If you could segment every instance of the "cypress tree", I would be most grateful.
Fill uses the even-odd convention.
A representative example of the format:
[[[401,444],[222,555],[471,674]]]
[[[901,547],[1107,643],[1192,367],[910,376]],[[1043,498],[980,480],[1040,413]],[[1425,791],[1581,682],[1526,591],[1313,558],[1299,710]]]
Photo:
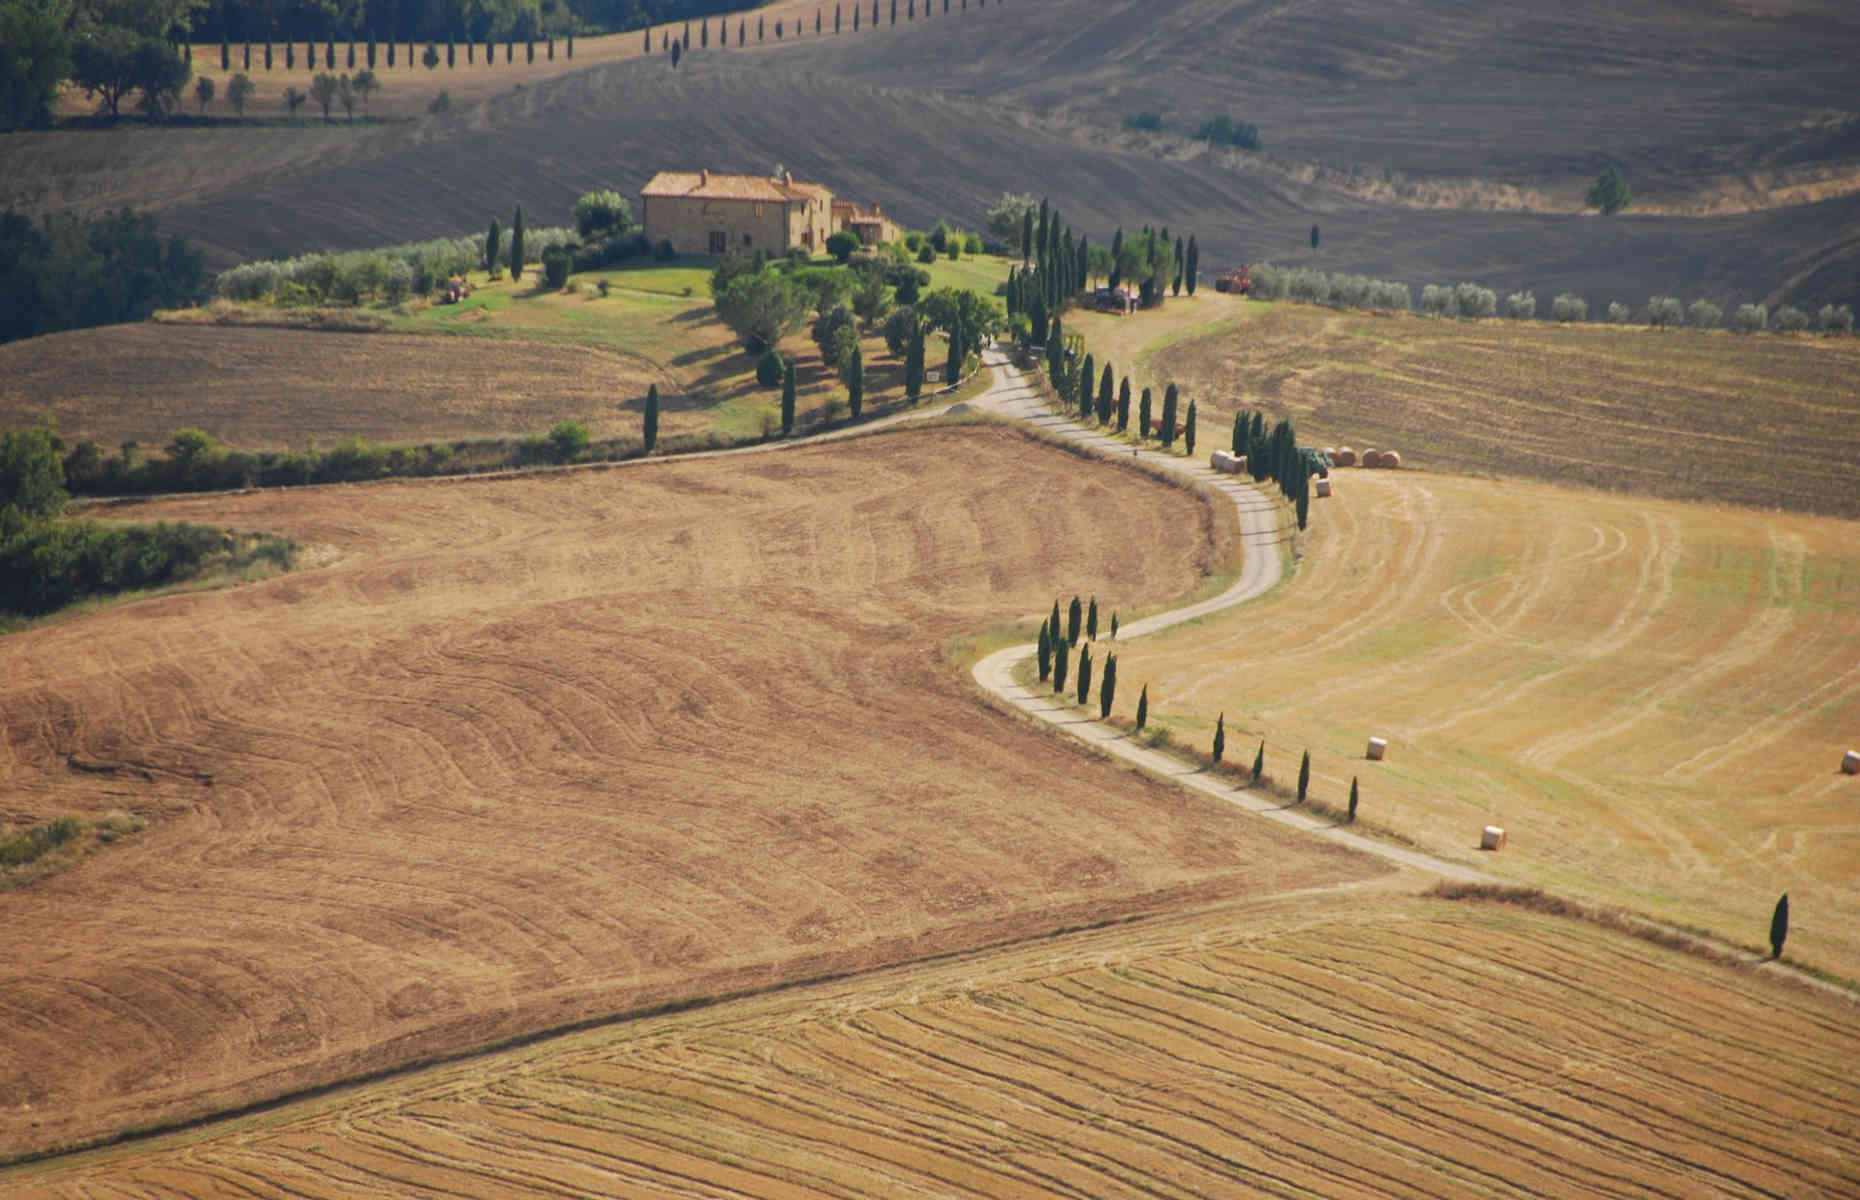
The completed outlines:
[[[1078,411],[1081,420],[1090,420],[1092,406],[1092,391],[1095,372],[1094,357],[1088,352],[1085,358],[1078,382]]]
[[[786,358],[781,395],[781,416],[782,432],[785,437],[791,433],[794,425],[796,400],[796,373],[793,358]]]
[[[230,70],[230,47],[228,41],[223,35],[220,46],[220,70],[225,71]]]
[[[1099,424],[1108,424],[1112,413],[1114,400],[1114,382],[1112,366],[1108,361],[1103,368],[1099,384],[1096,413]]]
[[[1244,414],[1237,410],[1234,416],[1231,444],[1231,452],[1237,456],[1242,455],[1245,450],[1245,442],[1246,430]]]
[[[1146,725],[1148,708],[1147,697],[1147,683],[1141,690],[1135,718],[1136,730],[1141,731]]]
[[[699,38],[700,49],[708,48],[709,37],[708,24],[708,18],[701,20]]]
[[[1298,528],[1302,531],[1306,529],[1308,525],[1309,495],[1301,490],[1295,501],[1295,511]]]
[[[1107,657],[1104,669],[1100,692],[1100,719],[1108,719],[1113,704],[1116,680],[1116,655],[1112,654]]]
[[[1110,637],[1113,642],[1116,638],[1119,624],[1117,612],[1113,611],[1110,620]]]
[[[856,33],[861,27],[862,7],[856,3],[853,8],[853,29]]]
[[[834,28],[834,32],[837,37],[841,32],[841,22],[842,18],[841,5],[836,2]]]
[[[1040,203],[1037,223],[1035,231],[1035,243],[1037,256],[1044,257],[1049,251],[1049,209],[1048,200],[1043,197]]]
[[[1777,903],[1773,912],[1769,935],[1769,939],[1772,950],[1772,958],[1780,959],[1788,931],[1789,919],[1789,907],[1788,896],[1785,892]]]
[[[516,208],[511,233],[509,263],[511,276],[513,281],[520,278],[525,260],[523,215],[520,203]]]
[[[1047,625],[1043,622],[1040,628],[1037,646],[1037,656],[1040,682],[1044,683],[1049,679],[1052,665],[1052,647]]]
[[[1149,437],[1152,415],[1152,397],[1150,387],[1145,387],[1141,394],[1139,410],[1139,440]]]
[[[1310,757],[1308,750],[1303,753],[1299,773],[1297,791],[1297,801],[1302,804],[1306,800],[1310,775]]]
[[[251,52],[249,40],[242,42],[242,69],[249,72],[251,68]]]
[[[1358,779],[1353,775],[1348,807],[1348,821],[1354,823],[1357,811],[1359,796]]]
[[[1171,448],[1174,443],[1177,412],[1178,394],[1176,384],[1170,383],[1165,390],[1161,416],[1160,440],[1165,448]]]
[[[905,370],[905,390],[908,400],[913,404],[919,399],[922,389],[924,370],[924,337],[921,324],[914,330],[907,348]]]
[[[1121,264],[1120,259],[1123,240],[1123,234],[1121,226],[1115,230],[1111,246],[1110,255],[1112,264],[1107,280],[1107,285],[1112,288],[1118,287],[1121,281]]]
[[[490,222],[485,241],[485,262],[489,277],[494,280],[499,277],[500,271],[498,264],[501,247],[501,227],[499,222],[494,216]]]
[[[356,66],[356,50],[354,41],[352,39],[347,43],[346,60],[346,68],[351,71],[354,71]]]
[[[1185,424],[1184,440],[1186,453],[1192,458],[1195,448],[1197,409],[1196,402],[1192,399],[1188,406]]]
[[[965,350],[958,331],[951,331],[948,340],[948,354],[945,373],[945,384],[953,386],[959,381]]]
[[[1079,642],[1083,612],[1080,598],[1075,594],[1070,604],[1067,617],[1067,645],[1075,645]]]
[[[1062,640],[1054,648],[1053,690],[1056,695],[1064,692],[1069,662],[1069,646]]]
[[[1090,598],[1086,622],[1086,632],[1088,640],[1095,641],[1097,636],[1099,620],[1098,606],[1094,595]]]
[[[1024,265],[1031,263],[1032,243],[1034,234],[1033,211],[1030,207],[1023,212],[1021,232],[1021,244],[1022,260]]]
[[[675,69],[678,65],[682,55],[683,42],[672,42],[670,53],[671,66]]]
[[[1176,272],[1173,283],[1173,293],[1180,296],[1183,288],[1186,265],[1186,255],[1185,246],[1182,238],[1178,236],[1176,243]]]
[[[871,16],[871,23],[876,28],[879,24],[881,20],[880,7],[879,0],[873,0]]]
[[[1198,247],[1195,236],[1191,235],[1188,241],[1184,273],[1186,290],[1191,297],[1195,294],[1197,282],[1198,264]]]
[[[1128,377],[1124,377],[1120,384],[1116,409],[1117,430],[1121,434],[1127,430],[1130,414],[1131,390]]]
[[[1077,684],[1077,702],[1083,704],[1087,702],[1089,698],[1091,679],[1091,657],[1089,645],[1081,648]]]
[[[655,382],[649,388],[645,403],[643,422],[643,443],[645,453],[650,454],[656,446],[660,413],[660,401],[658,389]]]
[[[567,32],[566,39],[566,57],[572,61],[574,48],[574,36],[572,28]]]
[[[1251,770],[1251,782],[1256,785],[1260,782],[1263,772],[1264,761],[1263,757],[1264,745],[1262,740],[1257,751]]]
[[[890,0],[890,23],[894,28],[897,21],[897,0]]]
[[[1213,761],[1218,764],[1223,758],[1225,744],[1224,721],[1224,711],[1217,717],[1217,727],[1214,734],[1212,747]]]
[[[862,413],[863,393],[863,370],[862,349],[855,347],[849,368],[847,382],[849,407],[854,420],[859,419]]]

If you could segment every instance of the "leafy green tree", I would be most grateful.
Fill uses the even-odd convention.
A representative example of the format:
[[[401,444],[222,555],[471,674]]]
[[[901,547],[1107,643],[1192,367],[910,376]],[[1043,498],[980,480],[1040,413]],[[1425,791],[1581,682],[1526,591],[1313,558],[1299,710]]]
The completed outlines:
[[[572,421],[560,421],[553,426],[548,435],[552,456],[555,462],[564,464],[573,462],[585,451],[590,442],[590,433],[586,426]]]
[[[70,37],[61,18],[62,7],[53,0],[32,0],[0,4],[0,132],[51,126],[59,84],[73,73],[75,62]]]
[[[735,333],[750,352],[755,353],[770,348],[802,324],[813,304],[809,293],[785,274],[774,270],[760,270],[737,276],[716,294],[715,305],[720,320]]]
[[[313,79],[310,90],[311,97],[321,108],[324,120],[328,123],[331,108],[337,98],[338,86],[335,77],[327,73],[319,73]]]
[[[1585,201],[1587,207],[1596,209],[1605,215],[1616,213],[1627,207],[1631,201],[1631,193],[1623,173],[1618,166],[1611,164],[1603,169],[1588,192]]]
[[[1191,400],[1188,405],[1185,423],[1184,440],[1186,454],[1192,457],[1195,449],[1197,414],[1196,402]]]
[[[196,81],[194,92],[201,116],[204,116],[207,106],[214,99],[216,90],[214,81],[210,77],[201,76]]]
[[[1359,798],[1358,778],[1353,775],[1348,805],[1348,821],[1353,823],[1356,817]]]
[[[837,370],[841,367],[847,354],[857,345],[856,319],[848,308],[841,304],[826,312],[813,324],[811,333],[825,366]]]
[[[497,279],[500,273],[501,225],[497,218],[493,217],[490,221],[485,240],[484,257],[485,266],[491,279]]]
[[[645,403],[643,419],[643,444],[645,453],[650,454],[656,447],[660,414],[660,398],[656,382],[649,387]]]
[[[788,436],[794,427],[797,393],[795,362],[791,358],[786,364],[783,378],[781,398],[781,422],[783,435]]]
[[[355,74],[351,83],[361,101],[364,113],[366,116],[368,104],[368,97],[373,93],[381,89],[381,83],[372,69],[365,69]]]
[[[1224,754],[1225,743],[1224,720],[1224,711],[1217,717],[1217,727],[1213,737],[1212,752],[1212,758],[1215,763],[1221,762]]]
[[[1080,649],[1077,682],[1077,703],[1084,704],[1089,698],[1092,675],[1092,664],[1090,646],[1086,645]]]
[[[1310,776],[1310,756],[1308,750],[1303,753],[1299,772],[1297,788],[1297,802],[1302,804],[1306,800]]]
[[[1099,617],[1098,606],[1094,595],[1090,598],[1086,620],[1086,635],[1089,640],[1095,641],[1098,633]]]
[[[1148,712],[1147,691],[1147,684],[1145,684],[1140,691],[1139,701],[1136,712],[1135,721],[1136,728],[1139,732],[1146,726]]]
[[[1037,646],[1037,656],[1040,681],[1044,683],[1049,679],[1052,665],[1052,645],[1047,624],[1043,622],[1040,628]]]
[[[227,84],[225,94],[227,101],[233,105],[236,115],[242,119],[245,105],[256,92],[255,86],[247,74],[241,72],[233,75]]]
[[[121,25],[98,26],[74,45],[72,79],[88,96],[98,99],[102,110],[112,117],[119,115],[120,102],[133,92],[141,92],[140,109],[152,119],[160,119],[178,99],[190,73],[187,63],[171,44],[160,37],[143,35]]]
[[[1789,925],[1789,908],[1788,895],[1784,892],[1774,908],[1770,927],[1769,936],[1773,959],[1781,959]]]
[[[616,191],[605,189],[584,193],[575,203],[574,216],[576,229],[582,239],[590,241],[605,240],[626,234],[633,226],[629,202]]]
[[[1116,681],[1116,673],[1117,659],[1115,653],[1107,656],[1100,691],[1100,719],[1108,719],[1113,705]]]
[[[47,518],[61,514],[68,499],[62,455],[63,444],[54,425],[48,418],[31,427],[0,433],[0,511],[15,509],[26,518]]]
[[[835,260],[842,264],[848,263],[854,253],[860,246],[860,238],[855,234],[845,229],[828,236],[825,247]]]
[[[1066,629],[1067,633],[1066,640],[1068,645],[1077,645],[1080,636],[1083,612],[1080,598],[1075,594],[1068,609]]]
[[[1251,768],[1251,782],[1256,785],[1260,782],[1263,773],[1264,761],[1263,755],[1264,749],[1264,744],[1262,739]]]
[[[516,208],[511,229],[509,259],[509,270],[513,281],[521,279],[525,261],[523,212],[520,203]]]

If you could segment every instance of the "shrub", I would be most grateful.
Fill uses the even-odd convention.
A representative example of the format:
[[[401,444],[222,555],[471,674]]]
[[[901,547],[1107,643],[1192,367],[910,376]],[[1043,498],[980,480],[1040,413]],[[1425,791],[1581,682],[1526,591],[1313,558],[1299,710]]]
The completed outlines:
[[[1687,322],[1690,327],[1698,329],[1707,329],[1714,328],[1720,324],[1722,317],[1722,310],[1717,306],[1704,299],[1694,300],[1687,310]]]
[[[983,240],[979,233],[970,232],[963,235],[962,242],[962,250],[969,255],[981,255],[984,251]]]
[[[849,262],[853,253],[860,247],[859,237],[849,231],[842,230],[829,236],[825,245],[828,252],[839,262],[843,264]]]
[[[770,349],[760,356],[756,365],[756,377],[758,385],[764,388],[773,388],[781,384],[785,370],[785,360],[777,351]]]
[[[1505,316],[1514,319],[1530,319],[1535,316],[1536,302],[1534,293],[1520,291],[1508,295],[1505,300]]]
[[[1555,320],[1565,323],[1585,321],[1587,317],[1587,305],[1584,299],[1571,293],[1561,293],[1553,300],[1552,313]]]
[[[1647,324],[1660,328],[1678,327],[1684,323],[1685,311],[1678,299],[1668,296],[1654,296],[1649,301],[1646,316]]]
[[[1850,306],[1844,304],[1839,306],[1825,305],[1820,309],[1817,322],[1820,329],[1827,333],[1851,333],[1854,327],[1854,315]]]
[[[917,261],[921,263],[932,263],[936,261],[937,253],[936,248],[925,241],[916,252]]]
[[[427,110],[430,115],[437,115],[447,113],[452,108],[448,90],[443,89],[429,102]]]
[[[590,241],[617,236],[628,232],[632,225],[630,206],[627,200],[616,191],[609,189],[586,192],[577,200],[574,210],[575,227],[581,238]]]
[[[1429,284],[1423,288],[1420,303],[1421,310],[1431,315],[1446,317],[1455,315],[1457,311],[1453,289],[1442,285]]]
[[[566,285],[573,259],[571,253],[560,245],[551,245],[546,247],[541,256],[545,283],[550,288],[561,289]]]
[[[556,463],[570,463],[579,458],[586,450],[591,440],[589,430],[585,425],[565,420],[555,424],[547,435]]]
[[[1223,115],[1204,122],[1196,131],[1196,139],[1252,150],[1260,150],[1261,143],[1256,126],[1251,123],[1237,122],[1231,116]]]
[[[1454,288],[1454,296],[1458,315],[1464,318],[1490,318],[1497,314],[1497,296],[1493,290],[1470,283],[1461,283]]]
[[[1761,331],[1768,326],[1769,316],[1766,306],[1759,304],[1744,303],[1733,312],[1730,323],[1733,330],[1740,333],[1752,333]]]
[[[654,247],[653,252],[654,259],[661,262],[670,261],[677,257],[677,252],[675,247],[669,239],[664,239]]]
[[[1771,319],[1771,328],[1777,333],[1800,332],[1809,328],[1810,321],[1806,312],[1792,305],[1786,305],[1776,310]]]
[[[1631,319],[1631,310],[1623,303],[1619,301],[1611,301],[1608,307],[1607,313],[1609,321],[1617,324],[1626,323]]]
[[[1124,123],[1125,128],[1136,131],[1155,132],[1160,131],[1163,127],[1163,119],[1159,114],[1151,112],[1139,112],[1125,116]]]
[[[76,838],[82,830],[78,819],[71,815],[30,826],[0,838],[0,865],[17,866],[32,862],[51,850]]]

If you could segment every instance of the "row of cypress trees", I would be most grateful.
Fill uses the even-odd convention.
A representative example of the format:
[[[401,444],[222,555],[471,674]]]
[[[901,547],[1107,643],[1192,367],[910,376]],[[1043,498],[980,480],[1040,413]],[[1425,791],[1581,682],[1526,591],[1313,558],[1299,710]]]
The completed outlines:
[[[346,40],[346,69],[355,70],[358,64],[358,46],[362,47],[361,59],[368,70],[374,70],[383,56],[387,68],[397,67],[397,41],[379,42],[370,34],[365,40]],[[416,59],[416,39],[409,38],[405,43],[404,63],[409,69],[421,64],[433,70],[442,64],[450,69],[458,65],[458,41],[448,38],[441,53],[438,42],[429,41],[423,54]],[[488,37],[481,43],[470,40],[464,42],[466,64],[475,64],[478,47],[482,45],[486,66],[494,65],[496,57],[496,40]],[[322,64],[328,71],[337,69],[337,40],[325,37],[321,47]],[[319,57],[319,48],[315,38],[303,41],[303,56],[306,69],[316,69]],[[232,50],[230,41],[222,38],[219,49],[221,71],[232,70]],[[296,41],[282,42],[285,70],[296,70]],[[267,41],[260,44],[264,70],[273,70],[275,45]],[[253,42],[242,42],[242,70],[252,69]],[[537,38],[523,40],[527,63],[536,62]],[[556,38],[545,35],[543,41],[547,62],[556,58]],[[514,62],[517,39],[508,37],[504,42],[506,63]],[[573,60],[574,34],[566,34],[566,58]]]
[[[1328,477],[1330,463],[1321,451],[1298,445],[1291,421],[1287,419],[1275,422],[1268,433],[1263,413],[1239,411],[1235,414],[1231,445],[1233,454],[1246,456],[1248,471],[1256,482],[1275,481],[1284,496],[1294,504],[1300,530],[1307,528],[1311,477]]]
[[[693,47],[708,49],[712,41],[711,18],[700,18],[694,43],[692,22],[685,19],[680,37],[672,38],[669,25],[660,28],[659,51],[670,55],[674,67],[682,54],[689,53]],[[836,37],[847,29],[858,33],[864,24],[875,29],[881,25],[882,10],[880,0],[873,0],[867,22],[863,3],[835,4],[830,30]],[[901,11],[906,22],[914,21],[920,13],[927,19],[933,15],[938,0],[906,0]],[[781,41],[791,28],[797,38],[805,33],[805,22],[797,17],[791,26],[781,18],[773,23],[774,39]],[[715,44],[721,49],[731,44],[728,16],[716,18]],[[739,17],[735,36],[737,46],[748,45],[750,37],[746,17]],[[814,13],[813,32],[816,37],[824,35],[828,26],[822,5]],[[940,0],[942,12],[968,11],[970,0]],[[766,16],[759,15],[754,37],[757,43],[766,42],[770,27]],[[648,23],[643,29],[643,49],[648,55],[653,52],[652,26]],[[890,25],[896,27],[900,17],[899,0],[890,0]],[[987,8],[987,0],[976,0],[976,8]]]

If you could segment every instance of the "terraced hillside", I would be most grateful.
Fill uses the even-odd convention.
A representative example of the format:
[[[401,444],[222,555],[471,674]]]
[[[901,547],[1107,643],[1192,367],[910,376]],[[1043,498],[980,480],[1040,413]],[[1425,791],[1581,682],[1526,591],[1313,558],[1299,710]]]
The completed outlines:
[[[976,429],[881,435],[792,452],[507,480],[289,490],[135,505],[121,515],[221,521],[291,534],[332,565],[233,590],[164,597],[19,631],[0,641],[0,787],[7,820],[130,809],[151,828],[70,872],[0,896],[14,938],[0,969],[0,1153],[11,1154],[206,1111],[589,1018],[975,947],[1165,907],[1369,876],[1381,868],[1289,837],[1001,721],[938,655],[942,641],[1043,612],[1062,587],[1149,605],[1193,589],[1226,549],[1200,500],[1137,474],[1098,468],[1004,430]],[[1115,506],[1131,519],[1110,531],[1087,517]]]
[[[1523,912],[1360,894],[1236,906],[577,1036],[338,1095],[235,1126],[17,1175],[17,1196],[492,1194],[507,1196],[984,1196],[1125,1197],[1168,1195],[1845,1195],[1860,1186],[1850,1149],[1860,1094],[1846,1067],[1860,1051],[1855,1009],[1581,925]]]

